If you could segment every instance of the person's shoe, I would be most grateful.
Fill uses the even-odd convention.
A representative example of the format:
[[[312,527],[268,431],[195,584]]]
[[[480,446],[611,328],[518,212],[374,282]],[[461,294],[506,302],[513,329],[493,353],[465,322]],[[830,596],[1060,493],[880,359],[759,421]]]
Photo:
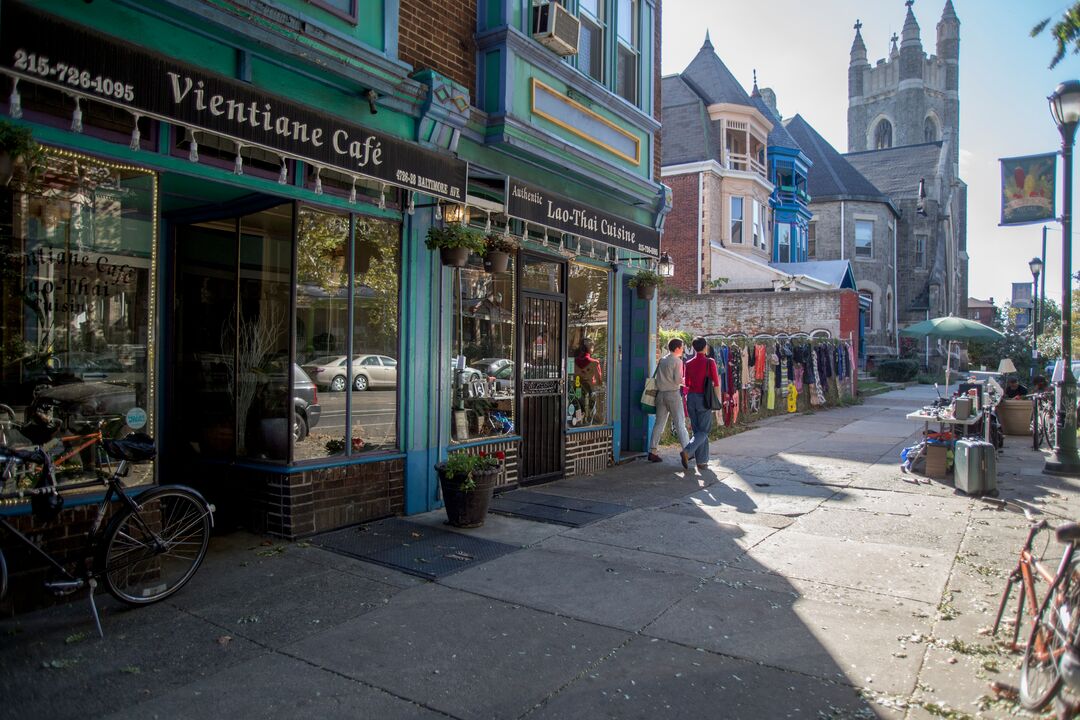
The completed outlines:
[[[656,454],[650,452],[647,458],[649,462],[657,463],[662,462],[662,458]]]
[[[689,458],[688,454],[684,451],[680,451],[680,457],[682,465],[685,470],[689,470]]]
[[[708,464],[706,463],[700,463],[698,464],[697,465],[697,469],[700,471],[708,469]]]

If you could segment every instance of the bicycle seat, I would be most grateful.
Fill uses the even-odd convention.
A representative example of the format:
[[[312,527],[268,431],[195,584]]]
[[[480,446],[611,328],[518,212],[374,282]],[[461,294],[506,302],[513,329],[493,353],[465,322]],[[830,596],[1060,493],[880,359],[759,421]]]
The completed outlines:
[[[133,462],[145,461],[154,458],[156,454],[156,448],[153,438],[143,433],[132,433],[123,439],[103,439],[103,445],[107,454],[113,458]]]
[[[1055,530],[1056,537],[1059,542],[1066,543],[1071,543],[1080,540],[1080,524],[1073,522],[1068,522],[1058,526]]]

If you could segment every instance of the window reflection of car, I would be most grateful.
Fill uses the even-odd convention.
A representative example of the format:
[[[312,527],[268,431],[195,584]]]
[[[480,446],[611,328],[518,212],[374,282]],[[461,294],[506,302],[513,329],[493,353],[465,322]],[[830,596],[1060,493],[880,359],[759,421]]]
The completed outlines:
[[[356,355],[353,361],[353,378],[352,385],[355,390],[361,391],[376,387],[397,387],[397,361],[387,356],[368,354]],[[323,356],[304,364],[303,368],[311,377],[317,386],[328,388],[332,392],[343,392],[348,384],[348,356]]]
[[[26,410],[25,418],[28,422],[37,414],[54,416],[62,422],[62,430],[77,433],[85,433],[95,431],[100,420],[108,418],[110,427],[123,428],[125,424],[122,419],[130,409],[136,406],[136,388],[129,384],[101,381],[68,384],[41,390]]]
[[[318,394],[316,385],[303,370],[300,366],[293,364],[294,406],[293,440],[298,442],[306,437],[311,428],[317,425],[321,416],[321,407],[318,401]]]
[[[509,361],[497,369],[492,376],[494,379],[496,392],[505,393],[509,393],[513,392],[514,384],[514,372],[515,368],[514,363]]]
[[[492,358],[483,358],[469,363],[469,366],[476,369],[480,372],[487,376],[494,376],[499,369],[512,364],[512,360],[505,358]]]

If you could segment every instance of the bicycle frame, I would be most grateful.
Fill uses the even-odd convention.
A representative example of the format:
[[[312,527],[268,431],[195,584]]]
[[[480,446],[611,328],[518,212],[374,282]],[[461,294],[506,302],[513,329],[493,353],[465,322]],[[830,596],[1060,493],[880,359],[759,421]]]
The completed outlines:
[[[1020,551],[1020,557],[1017,565],[1010,574],[1006,588],[1001,599],[991,634],[996,636],[1006,606],[1016,583],[1022,583],[1022,595],[1017,606],[1011,644],[1014,650],[1017,646],[1024,607],[1026,601],[1033,617],[1037,614],[1040,604],[1035,592],[1036,575],[1049,584],[1055,583],[1057,573],[1051,573],[1043,563],[1036,558],[1032,551],[1032,545],[1037,533],[1051,527],[1045,519],[1031,527],[1026,540]],[[1071,544],[1062,559],[1071,558],[1073,549]]]

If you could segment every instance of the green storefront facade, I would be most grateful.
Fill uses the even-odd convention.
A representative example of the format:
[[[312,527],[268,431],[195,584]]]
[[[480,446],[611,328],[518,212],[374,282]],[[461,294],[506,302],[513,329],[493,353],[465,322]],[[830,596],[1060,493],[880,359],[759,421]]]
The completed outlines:
[[[415,36],[416,7],[396,0],[217,0],[205,2],[60,1],[43,4],[0,2],[4,119],[30,129],[45,152],[17,164],[3,199],[0,398],[21,424],[48,410],[74,435],[101,421],[107,432],[149,431],[158,439],[157,479],[196,485],[216,501],[223,515],[265,532],[294,537],[392,514],[422,513],[441,504],[434,464],[453,452],[505,451],[504,487],[591,472],[644,448],[648,421],[635,402],[652,362],[656,301],[639,300],[626,281],[659,257],[659,228],[670,201],[655,178],[658,124],[653,118],[657,11],[650,2],[567,3],[565,10],[592,31],[589,53],[564,59],[534,39],[533,4],[527,0],[450,4],[440,11],[475,14],[470,48],[457,50],[476,71],[474,82],[408,64],[398,43]],[[515,247],[508,268],[486,268],[476,255],[462,268],[445,267],[424,242],[429,229],[461,221]]]

